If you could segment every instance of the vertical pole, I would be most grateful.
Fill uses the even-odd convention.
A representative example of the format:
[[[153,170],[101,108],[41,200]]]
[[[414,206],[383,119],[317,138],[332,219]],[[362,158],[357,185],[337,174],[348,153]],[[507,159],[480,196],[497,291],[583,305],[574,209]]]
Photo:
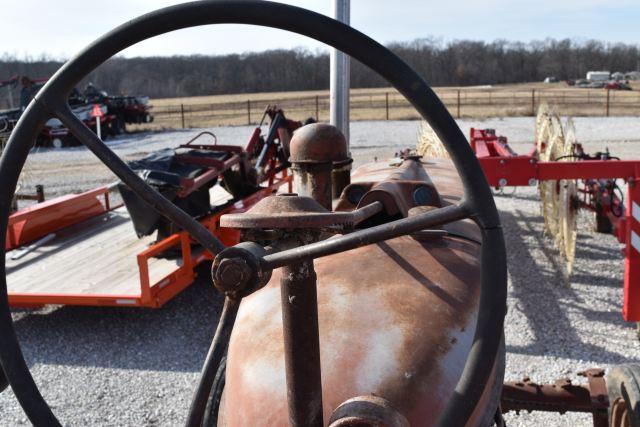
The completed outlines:
[[[319,122],[319,95],[316,95],[315,98],[315,117],[317,122]]]
[[[181,117],[182,129],[185,129],[185,121],[184,110],[184,106],[185,105],[181,104]]]
[[[349,132],[350,114],[350,60],[348,56],[333,48],[330,52],[330,123],[336,127],[343,133],[346,141],[347,154],[351,158],[350,147],[350,136]],[[341,184],[334,186],[334,194],[340,194],[342,185],[347,186],[350,182],[351,161],[335,168],[332,173],[333,181]],[[335,19],[348,25],[350,24],[350,0],[332,0],[333,10],[333,15]]]
[[[640,184],[636,178],[631,178],[628,182],[628,194],[625,219],[625,263],[622,317],[627,321],[640,321],[640,211]]]
[[[461,115],[461,98],[460,89],[458,89],[457,92],[457,118],[460,119]]]
[[[101,139],[101,116],[97,116],[95,117],[96,123],[96,132],[98,139]]]
[[[389,93],[387,92],[385,93],[385,97],[386,115],[386,120],[389,120]]]
[[[321,427],[323,424],[319,334],[318,319],[316,276],[312,260],[304,260],[282,268],[281,296],[286,374],[286,379],[288,402],[289,425],[295,427]]]
[[[606,117],[609,117],[610,113],[610,89],[607,89],[606,94]]]
[[[35,186],[36,190],[36,194],[37,198],[36,199],[37,203],[41,203],[45,201],[45,198],[43,185],[38,184],[38,185]]]
[[[8,91],[9,107],[10,109],[14,109],[13,95],[12,90],[12,86],[11,83],[8,87]]]
[[[250,100],[247,100],[247,125],[251,125],[251,109]]]
[[[535,108],[535,89],[532,89],[531,98],[531,106],[532,116],[536,117]]]
[[[336,49],[332,49],[330,55],[330,123],[338,128],[345,136],[347,143],[347,150],[349,153],[349,102],[350,80],[350,61],[348,56]],[[333,0],[333,18],[348,25],[350,24],[350,0]]]

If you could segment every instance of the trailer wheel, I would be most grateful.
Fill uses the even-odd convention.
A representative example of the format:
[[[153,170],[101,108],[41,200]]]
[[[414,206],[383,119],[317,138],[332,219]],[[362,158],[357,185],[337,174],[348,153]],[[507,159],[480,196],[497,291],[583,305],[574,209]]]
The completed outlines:
[[[64,147],[65,146],[64,141],[60,138],[53,138],[51,142],[51,147],[55,149],[60,149]]]
[[[110,133],[112,136],[116,136],[121,134],[125,132],[125,126],[124,121],[122,118],[118,117],[116,119],[111,122],[110,129]]]
[[[609,414],[609,423],[610,427],[640,427],[640,365],[630,364],[617,366],[610,371],[606,379],[610,405]]]
[[[216,427],[218,424],[218,416],[221,402],[222,394],[224,390],[226,370],[226,357],[223,357],[218,368],[207,403],[202,425],[204,427]]]
[[[612,232],[613,228],[611,221],[608,217],[600,213],[596,212],[595,215],[595,232],[610,234]]]

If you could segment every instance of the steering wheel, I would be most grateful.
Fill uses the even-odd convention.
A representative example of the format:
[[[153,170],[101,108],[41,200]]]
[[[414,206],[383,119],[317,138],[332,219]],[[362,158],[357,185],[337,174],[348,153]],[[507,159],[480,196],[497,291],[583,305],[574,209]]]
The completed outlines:
[[[273,269],[301,257],[308,259],[336,253],[422,229],[466,218],[472,218],[482,231],[481,268],[481,291],[475,336],[466,364],[453,396],[437,422],[439,426],[463,426],[471,415],[487,382],[500,345],[506,306],[506,253],[498,214],[491,192],[480,165],[460,129],[441,101],[420,76],[388,49],[353,28],[325,16],[297,7],[264,1],[225,0],[191,2],[158,10],[128,22],[100,38],[63,66],[33,99],[16,126],[0,159],[0,179],[5,189],[0,196],[1,239],[0,302],[0,362],[13,391],[31,422],[36,425],[60,425],[39,391],[28,369],[14,331],[7,295],[5,256],[5,243],[11,200],[21,170],[35,139],[47,119],[54,115],[116,175],[150,206],[185,230],[212,254],[218,254],[226,247],[197,221],[148,186],[87,127],[72,112],[67,102],[69,94],[82,79],[103,62],[127,47],[151,37],[183,28],[212,24],[250,24],[286,30],[310,37],[336,48],[365,64],[384,78],[406,97],[441,139],[457,170],[464,190],[464,196],[459,203],[394,222],[394,226],[376,226],[333,239],[266,256],[259,260],[263,268]],[[241,298],[227,293],[225,304],[190,411],[188,425],[200,424],[215,371],[226,348]]]

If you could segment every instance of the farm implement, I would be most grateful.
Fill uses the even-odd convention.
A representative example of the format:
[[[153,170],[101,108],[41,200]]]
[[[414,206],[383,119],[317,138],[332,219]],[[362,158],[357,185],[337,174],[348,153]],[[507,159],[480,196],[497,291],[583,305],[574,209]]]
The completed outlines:
[[[127,124],[149,123],[153,121],[152,107],[149,103],[149,98],[144,96],[111,96],[89,85],[83,94],[76,89],[71,92],[68,101],[74,113],[90,128],[96,133],[100,121],[101,135],[105,139],[109,136],[116,136],[124,132]],[[80,143],[57,118],[53,117],[46,122],[36,140],[38,146],[58,148],[76,145]],[[0,144],[7,140],[10,133],[22,114],[23,106],[19,108],[13,108],[13,92],[21,78],[17,76],[0,82],[0,89],[7,88],[7,100],[11,108],[0,111]],[[21,77],[29,82],[29,89],[33,97],[49,79],[43,78],[32,80],[27,77]],[[97,109],[99,109],[99,114],[95,114]]]
[[[506,137],[500,136],[492,129],[470,129],[470,144],[482,167],[488,183],[495,188],[538,185],[546,233],[553,238],[560,253],[566,262],[568,272],[570,276],[575,255],[578,211],[583,209],[592,213],[596,232],[613,234],[624,247],[624,294],[621,313],[626,321],[640,322],[640,199],[640,160],[621,160],[607,151],[588,154],[576,139],[574,127],[571,120],[563,127],[558,116],[550,112],[542,107],[537,119],[536,141],[527,155],[519,155],[512,150]]]
[[[30,307],[47,304],[136,306],[159,308],[194,281],[198,264],[213,258],[211,254],[195,244],[189,234],[155,213],[126,184],[118,183],[74,195],[69,195],[31,205],[12,214],[9,218],[5,249],[10,251],[5,263],[9,280],[9,300],[12,305]],[[208,230],[230,245],[238,243],[238,233],[219,228],[219,219],[222,214],[241,212],[290,182],[283,144],[287,144],[291,134],[301,123],[286,119],[283,112],[276,107],[269,107],[264,114],[271,122],[268,133],[264,135],[260,126],[256,128],[246,146],[219,145],[213,133],[203,132],[176,149],[164,150],[129,164],[147,183],[199,221]],[[55,279],[41,281],[34,287],[34,275],[43,270],[58,272]],[[90,260],[101,272],[87,271],[84,263]],[[112,248],[113,256],[97,256],[106,248]],[[70,259],[77,263],[77,268],[69,268]],[[124,200],[126,210],[119,201]]]
[[[507,290],[506,254],[499,214],[479,160],[449,112],[424,80],[389,50],[349,26],[301,8],[269,1],[197,1],[162,9],[126,23],[93,44],[58,72],[26,111],[12,135],[0,163],[0,179],[13,189],[34,138],[49,115],[56,115],[130,190],[172,224],[154,221],[151,228],[137,227],[138,234],[175,227],[185,234],[175,240],[188,250],[191,239],[212,256],[211,283],[224,297],[224,306],[187,415],[186,426],[279,426],[504,426],[502,411],[536,410],[592,412],[595,426],[623,426],[640,424],[638,405],[640,368],[634,365],[618,366],[605,374],[598,370],[586,370],[587,385],[573,385],[567,380],[546,386],[527,380],[504,384],[505,357],[504,326]],[[175,169],[125,164],[70,111],[66,103],[68,91],[103,61],[134,43],[173,30],[199,25],[225,23],[261,25],[301,33],[340,49],[384,77],[412,103],[442,141],[450,158],[422,160],[409,154],[390,164],[377,163],[362,166],[346,179],[343,173],[350,161],[347,141],[337,128],[324,124],[308,124],[277,144],[266,142],[245,148],[259,181],[291,182],[279,153],[291,163],[295,193],[267,194],[250,207],[242,203],[233,211],[220,212],[215,229],[189,212],[183,198],[212,183],[201,175],[172,195],[166,185]],[[14,331],[6,292],[0,292],[0,360],[7,381],[33,424],[57,427],[60,423],[40,393],[24,360]],[[106,247],[83,268],[92,273],[113,266],[109,257],[115,248]],[[10,193],[1,193],[2,237],[6,236]],[[226,155],[197,157],[227,164],[235,153],[221,149]],[[197,148],[196,140],[184,148],[216,153],[213,147]],[[1,274],[2,290],[6,290],[6,276]]]

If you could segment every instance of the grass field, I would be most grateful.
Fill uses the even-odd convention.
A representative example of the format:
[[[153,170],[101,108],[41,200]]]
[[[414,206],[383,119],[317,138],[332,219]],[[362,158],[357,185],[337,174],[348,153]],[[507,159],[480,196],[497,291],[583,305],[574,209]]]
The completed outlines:
[[[555,107],[562,115],[581,116],[640,116],[640,84],[636,85],[633,91],[609,91],[602,89],[584,89],[571,87],[563,83],[546,84],[542,83],[530,83],[497,86],[465,87],[444,87],[434,89],[454,117],[473,118],[532,116],[541,102],[545,102]],[[300,119],[311,117],[326,121],[329,117],[329,92],[323,91],[282,92],[203,96],[185,98],[153,99],[155,121],[151,124],[139,125],[133,128],[169,129],[231,125],[255,124],[259,122],[265,107],[269,104],[279,105],[291,118]],[[415,110],[394,88],[371,88],[367,89],[352,89],[351,94],[351,120],[401,120],[419,118]]]

